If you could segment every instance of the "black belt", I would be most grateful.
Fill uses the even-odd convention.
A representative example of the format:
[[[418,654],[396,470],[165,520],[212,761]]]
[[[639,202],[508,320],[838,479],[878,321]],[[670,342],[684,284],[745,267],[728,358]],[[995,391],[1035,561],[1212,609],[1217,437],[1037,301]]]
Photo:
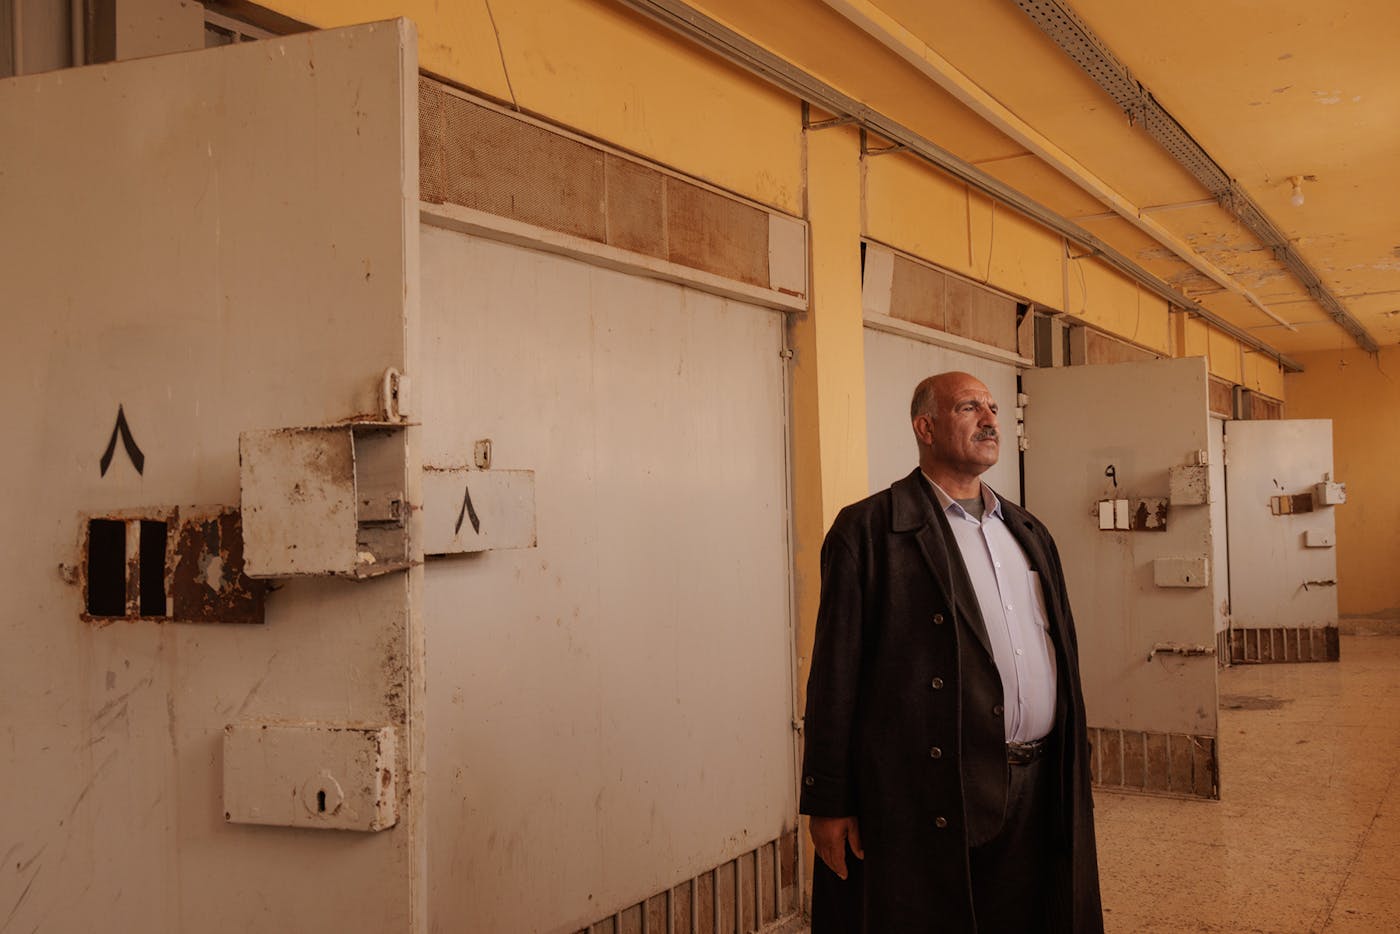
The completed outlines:
[[[1048,736],[1040,739],[1027,742],[1010,742],[1006,744],[1008,762],[1013,765],[1027,765],[1037,761],[1043,757],[1048,750],[1050,744]]]

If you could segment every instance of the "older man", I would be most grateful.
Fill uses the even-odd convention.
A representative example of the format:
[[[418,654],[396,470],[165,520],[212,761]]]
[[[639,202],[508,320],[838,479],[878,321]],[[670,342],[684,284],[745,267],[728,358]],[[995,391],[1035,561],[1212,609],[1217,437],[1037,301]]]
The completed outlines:
[[[965,372],[932,375],[915,389],[910,411],[920,464],[909,476],[839,513],[822,547],[822,594],[808,689],[801,812],[808,815],[818,857],[813,885],[813,934],[907,934],[935,932],[1098,934],[1102,928],[1085,725],[1073,622],[1057,551],[1047,529],[1026,510],[998,496],[978,478],[999,459],[1000,439],[996,404],[985,384]]]

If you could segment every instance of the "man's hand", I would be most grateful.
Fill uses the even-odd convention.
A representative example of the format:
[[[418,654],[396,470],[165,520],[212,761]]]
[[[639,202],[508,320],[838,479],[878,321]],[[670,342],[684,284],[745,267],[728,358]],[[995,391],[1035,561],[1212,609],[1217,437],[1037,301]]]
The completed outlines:
[[[812,816],[810,820],[810,832],[818,855],[835,874],[843,880],[847,878],[846,853],[847,842],[857,858],[863,859],[864,854],[860,840],[858,822],[855,817],[842,817],[834,818]]]

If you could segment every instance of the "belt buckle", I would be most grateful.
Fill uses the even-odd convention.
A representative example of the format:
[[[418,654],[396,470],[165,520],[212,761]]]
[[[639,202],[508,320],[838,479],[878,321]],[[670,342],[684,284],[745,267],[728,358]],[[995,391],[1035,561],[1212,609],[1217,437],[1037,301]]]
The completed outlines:
[[[1026,742],[1007,742],[1007,757],[1009,763],[1019,765],[1029,764],[1039,759],[1044,751],[1046,740],[1042,739]]]

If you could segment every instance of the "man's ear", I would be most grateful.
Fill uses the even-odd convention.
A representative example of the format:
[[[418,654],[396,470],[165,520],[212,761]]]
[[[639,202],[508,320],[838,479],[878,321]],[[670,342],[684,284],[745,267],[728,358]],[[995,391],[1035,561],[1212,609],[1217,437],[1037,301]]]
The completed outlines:
[[[932,441],[932,417],[926,414],[920,414],[914,418],[912,424],[916,437],[921,444],[927,446],[931,445]]]

